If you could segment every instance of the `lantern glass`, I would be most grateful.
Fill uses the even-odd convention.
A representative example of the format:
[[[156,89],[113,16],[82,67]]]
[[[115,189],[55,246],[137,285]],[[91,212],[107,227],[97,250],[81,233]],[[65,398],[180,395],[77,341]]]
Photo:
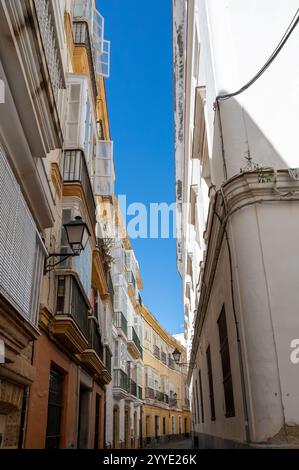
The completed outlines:
[[[176,364],[179,364],[181,356],[181,352],[177,349],[176,348],[172,354],[174,359],[174,360]]]
[[[63,225],[66,231],[68,242],[73,252],[80,252],[84,250],[86,246],[90,233],[86,224],[83,222],[81,217],[76,217],[74,221],[72,221]]]

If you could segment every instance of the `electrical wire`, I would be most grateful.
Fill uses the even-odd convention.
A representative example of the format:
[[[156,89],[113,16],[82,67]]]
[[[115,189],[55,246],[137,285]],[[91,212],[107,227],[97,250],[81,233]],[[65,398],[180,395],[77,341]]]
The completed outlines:
[[[267,69],[271,64],[280,52],[284,46],[299,22],[299,8],[298,8],[288,27],[280,41],[275,49],[267,61],[261,69],[257,73],[254,77],[238,90],[232,93],[222,95],[218,95],[215,102],[224,101],[230,98],[238,95],[242,93],[249,88],[252,84],[256,82]]]

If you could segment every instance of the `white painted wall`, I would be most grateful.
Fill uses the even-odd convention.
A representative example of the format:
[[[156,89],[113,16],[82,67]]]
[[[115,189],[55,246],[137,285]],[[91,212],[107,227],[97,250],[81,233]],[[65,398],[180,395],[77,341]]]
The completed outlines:
[[[278,44],[298,7],[298,1],[292,0],[284,4],[277,0],[250,1],[226,0],[189,0],[187,13],[182,10],[183,6],[174,0],[174,33],[176,106],[179,95],[184,102],[183,137],[176,132],[176,179],[182,181],[182,202],[189,203],[191,185],[198,185],[197,215],[198,221],[194,228],[190,223],[190,204],[182,207],[182,240],[178,245],[182,260],[181,267],[184,305],[188,305],[185,336],[189,354],[193,340],[193,327],[200,294],[198,281],[203,272],[199,263],[204,260],[206,247],[204,235],[210,202],[207,187],[202,177],[202,167],[197,160],[191,159],[194,124],[194,99],[196,86],[206,86],[206,98],[204,112],[207,134],[207,143],[212,182],[218,190],[225,180],[218,119],[214,106],[217,95],[236,91],[257,73]],[[272,437],[280,431],[283,424],[299,426],[296,370],[290,360],[290,342],[298,335],[299,323],[297,319],[298,291],[296,284],[298,273],[297,257],[298,207],[295,202],[247,208],[237,213],[229,223],[228,230],[232,245],[233,263],[233,275],[237,288],[236,298],[245,368],[245,380],[252,440],[260,442]],[[239,174],[246,165],[246,156],[250,155],[254,163],[279,169],[298,167],[297,146],[297,111],[299,103],[299,58],[297,53],[299,32],[298,26],[283,49],[261,78],[250,88],[239,96],[220,103],[223,138],[228,179]],[[198,368],[202,368],[205,401],[209,397],[205,360],[206,347],[210,343],[214,367],[216,420],[194,425],[195,431],[239,441],[245,440],[244,411],[241,398],[240,369],[236,345],[234,320],[231,316],[228,261],[224,243],[221,253],[197,352],[197,369],[191,379],[192,389],[198,373]],[[225,419],[223,411],[224,402],[217,322],[223,302],[227,306],[232,374],[234,382],[236,418]],[[192,286],[190,300],[186,298],[186,283],[191,281],[187,268],[188,253],[193,256],[192,270],[195,281]],[[178,54],[176,32],[180,21],[185,32],[184,51]],[[178,71],[178,58],[183,57],[184,79],[182,92],[182,81]],[[199,61],[195,54],[197,36],[200,43]],[[175,124],[179,123],[179,111],[175,108]],[[274,181],[269,191],[275,192]]]

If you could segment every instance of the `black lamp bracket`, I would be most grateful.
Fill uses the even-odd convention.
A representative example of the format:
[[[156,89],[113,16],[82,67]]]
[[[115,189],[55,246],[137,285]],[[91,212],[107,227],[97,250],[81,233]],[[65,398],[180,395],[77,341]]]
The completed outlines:
[[[50,272],[57,266],[66,260],[71,257],[75,257],[80,255],[80,252],[74,252],[72,253],[57,253],[49,254],[46,259],[45,262],[44,270],[44,274],[46,274]],[[61,258],[56,262],[51,264],[47,264],[47,260],[48,260],[51,258],[57,258],[57,257]]]

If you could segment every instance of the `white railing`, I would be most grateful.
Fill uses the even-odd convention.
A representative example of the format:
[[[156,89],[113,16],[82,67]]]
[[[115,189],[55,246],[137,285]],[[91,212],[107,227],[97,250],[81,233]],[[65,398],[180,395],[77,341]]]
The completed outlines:
[[[54,95],[57,102],[58,98],[59,89],[65,88],[65,82],[60,50],[59,42],[56,29],[55,17],[50,0],[34,0],[39,27],[44,50]]]
[[[0,292],[26,320],[36,326],[38,325],[39,298],[46,250],[37,229],[17,182],[5,156],[4,152],[0,146]]]
[[[121,286],[114,286],[114,311],[117,312],[122,312],[122,313],[126,319],[127,317],[127,310],[128,312],[127,303],[127,297],[124,288]]]

